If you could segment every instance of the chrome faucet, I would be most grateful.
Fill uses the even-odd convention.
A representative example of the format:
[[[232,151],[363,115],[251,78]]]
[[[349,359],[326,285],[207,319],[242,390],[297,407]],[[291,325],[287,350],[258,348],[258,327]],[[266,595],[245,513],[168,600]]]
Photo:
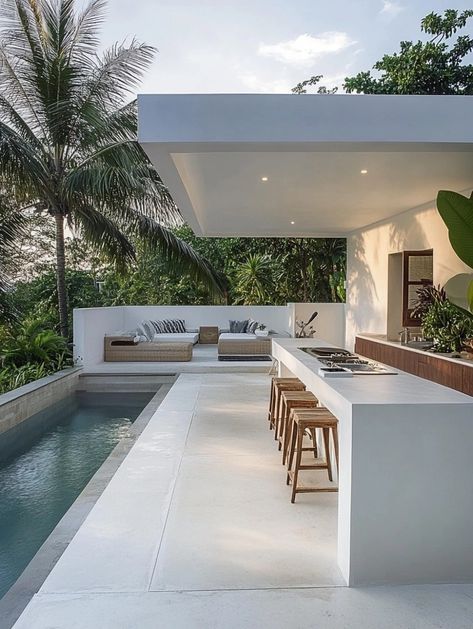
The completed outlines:
[[[400,332],[399,333],[400,341],[402,345],[407,345],[410,341],[411,336],[409,328],[405,328]]]

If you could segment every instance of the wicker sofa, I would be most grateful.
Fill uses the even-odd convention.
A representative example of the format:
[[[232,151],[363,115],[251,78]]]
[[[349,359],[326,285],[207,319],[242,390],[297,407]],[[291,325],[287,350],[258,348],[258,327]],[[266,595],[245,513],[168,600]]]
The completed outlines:
[[[182,342],[137,342],[132,336],[126,335],[109,335],[104,337],[104,362],[186,362],[192,360],[193,350],[193,342]]]

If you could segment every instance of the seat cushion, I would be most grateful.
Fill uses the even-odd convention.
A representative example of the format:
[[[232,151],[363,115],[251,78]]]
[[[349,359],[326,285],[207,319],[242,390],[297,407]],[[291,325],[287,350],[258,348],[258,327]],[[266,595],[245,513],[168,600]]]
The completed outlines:
[[[257,338],[255,334],[243,333],[234,333],[228,332],[230,333],[221,333],[219,337],[219,340],[241,340],[248,341]]]
[[[153,340],[155,342],[164,342],[168,343],[177,342],[190,342],[194,344],[198,342],[199,335],[198,332],[187,332],[185,333],[159,333],[154,335]]]

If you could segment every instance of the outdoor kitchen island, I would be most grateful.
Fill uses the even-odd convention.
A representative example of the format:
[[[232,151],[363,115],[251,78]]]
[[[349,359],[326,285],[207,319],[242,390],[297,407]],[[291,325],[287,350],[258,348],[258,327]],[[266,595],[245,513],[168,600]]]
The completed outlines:
[[[273,357],[278,360],[280,376],[294,375],[299,378],[339,420],[340,464],[338,516],[338,564],[348,585],[473,582],[473,398],[443,386],[400,371],[396,374],[356,375],[350,378],[323,378],[317,374],[322,363],[299,348],[331,345],[317,339],[284,339],[273,340]]]

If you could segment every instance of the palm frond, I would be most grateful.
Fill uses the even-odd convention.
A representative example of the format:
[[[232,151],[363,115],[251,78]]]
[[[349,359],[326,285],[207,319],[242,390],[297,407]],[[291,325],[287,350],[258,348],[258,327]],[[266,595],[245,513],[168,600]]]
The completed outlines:
[[[74,226],[80,230],[81,234],[86,241],[93,245],[96,251],[103,254],[114,262],[118,268],[123,270],[126,264],[135,260],[135,250],[133,245],[117,224],[112,220],[100,212],[95,210],[91,207],[83,207],[77,208],[74,214]]]
[[[33,194],[39,187],[42,191],[44,196],[53,194],[50,185],[50,179],[47,165],[41,159],[41,155],[38,154],[36,145],[24,140],[21,136],[8,126],[0,121],[0,170],[3,179],[7,179],[11,182],[22,187],[24,195]]]
[[[202,282],[211,292],[215,296],[222,296],[227,287],[225,278],[222,274],[213,269],[209,262],[201,256],[187,243],[178,237],[170,230],[132,208],[126,208],[123,214],[130,233],[140,238],[150,247],[160,255],[167,265],[170,271],[176,274],[186,273],[197,282]]]
[[[98,207],[104,207],[119,217],[126,207],[131,206],[143,213],[160,222],[164,222],[168,225],[178,225],[181,221],[179,213],[168,191],[137,141],[133,140],[117,142],[104,147],[100,147],[83,162],[69,172],[64,180],[64,194],[72,198],[78,189],[82,196]]]
[[[116,125],[109,126],[113,120],[109,117],[123,107],[131,116],[132,110],[125,101],[134,91],[140,82],[145,71],[152,62],[155,52],[153,47],[133,40],[128,46],[123,45],[116,45],[105,52],[103,56],[90,70],[84,79],[82,88],[74,114],[74,119],[71,126],[71,131],[78,140],[73,150],[68,154],[69,158],[74,157],[78,153],[83,153],[91,144],[90,139],[95,137],[95,143],[105,136],[110,139],[110,133]],[[127,131],[132,132],[132,125],[128,119]],[[136,122],[134,136],[127,136],[127,139],[136,139]],[[113,139],[123,137],[121,133]]]
[[[27,223],[27,218],[15,205],[13,201],[4,194],[0,193],[0,292],[4,292],[8,287],[8,272],[10,269],[10,257],[16,243],[24,236]]]
[[[76,22],[76,27],[74,35],[70,45],[70,53],[74,59],[82,63],[90,64],[91,54],[95,55],[97,49],[100,43],[99,30],[105,20],[107,0],[91,0],[77,17]]]

